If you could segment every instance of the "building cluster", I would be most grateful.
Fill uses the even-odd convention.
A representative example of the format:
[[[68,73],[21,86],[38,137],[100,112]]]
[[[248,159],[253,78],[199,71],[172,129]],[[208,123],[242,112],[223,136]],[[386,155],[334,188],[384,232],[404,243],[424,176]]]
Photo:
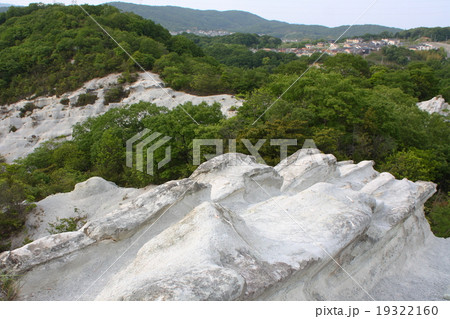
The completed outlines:
[[[193,29],[195,30],[188,29],[187,30],[181,31],[170,31],[171,35],[178,35],[184,33],[190,33],[201,36],[207,36],[211,37],[218,36],[223,36],[232,34],[235,32],[231,32],[223,30],[211,30],[207,31],[205,30],[201,30]]]
[[[307,44],[301,48],[277,48],[279,49],[264,48],[261,50],[288,53],[293,53],[299,56],[310,56],[316,52],[322,53],[324,52],[332,56],[341,53],[357,54],[362,55],[370,54],[371,52],[378,51],[385,46],[403,46],[404,44],[398,39],[386,39],[366,41],[362,39],[357,38],[355,39],[348,39],[343,43],[333,43],[336,41],[331,40],[327,42],[319,42],[315,44]],[[430,44],[422,44],[408,47],[411,50],[427,50],[436,49]],[[289,43],[288,41],[284,41],[285,43]]]
[[[436,47],[429,43],[425,43],[418,45],[414,46],[410,46],[409,49],[415,51],[427,51],[437,49]]]
[[[362,55],[366,55],[379,50],[385,46],[405,46],[414,51],[426,51],[438,49],[429,43],[422,43],[420,44],[407,46],[398,39],[392,39],[386,38],[379,40],[375,40],[365,41],[360,38],[354,38],[352,39],[346,39],[346,41],[342,43],[337,43],[333,40],[329,40],[328,42],[318,42],[314,44],[310,43],[301,48],[264,48],[250,49],[254,52],[261,50],[285,53],[293,53],[300,57],[301,56],[310,56],[317,52],[321,53],[325,52],[329,55],[333,56],[339,53],[345,53]],[[209,37],[230,35],[235,33],[223,30],[208,30],[189,29],[182,31],[171,31],[172,36],[184,33],[190,33],[202,36],[209,36]],[[283,43],[299,43],[299,40],[282,39]],[[260,34],[261,37],[264,34]]]

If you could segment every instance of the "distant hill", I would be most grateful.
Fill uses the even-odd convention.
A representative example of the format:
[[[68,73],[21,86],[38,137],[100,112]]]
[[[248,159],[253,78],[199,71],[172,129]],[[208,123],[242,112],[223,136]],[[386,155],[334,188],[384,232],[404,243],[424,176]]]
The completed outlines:
[[[272,20],[267,20],[254,14],[243,11],[230,11],[198,10],[173,6],[155,6],[141,5],[119,2],[108,3],[118,8],[123,11],[133,12],[145,18],[150,19],[160,24],[171,31],[200,30],[210,31],[213,30],[221,30],[233,32],[237,32],[265,34],[281,38],[294,39],[336,39],[345,31],[348,26],[343,26],[331,28],[318,25],[305,25],[293,24]],[[392,33],[402,31],[402,29],[376,25],[355,25],[346,33],[346,37],[351,37],[366,34],[378,34],[386,31]]]
[[[0,4],[0,12],[6,12],[9,8],[11,5],[7,4]]]
[[[0,3],[0,14],[1,12],[5,12],[10,8],[8,7],[15,6],[20,6],[18,5],[6,3]]]

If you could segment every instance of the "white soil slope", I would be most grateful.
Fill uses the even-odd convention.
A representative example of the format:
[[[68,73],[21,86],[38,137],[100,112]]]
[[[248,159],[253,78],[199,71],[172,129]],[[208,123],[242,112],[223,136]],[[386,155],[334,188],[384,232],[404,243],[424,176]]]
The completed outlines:
[[[55,138],[70,139],[73,125],[82,122],[88,118],[100,115],[112,108],[137,103],[141,101],[152,102],[159,106],[164,106],[171,109],[180,104],[191,102],[195,105],[205,102],[211,105],[216,102],[222,104],[222,111],[226,116],[230,116],[234,113],[228,109],[232,106],[238,107],[242,105],[241,101],[230,95],[197,96],[175,91],[170,88],[164,88],[164,84],[157,74],[140,72],[136,82],[123,88],[131,90],[129,96],[119,103],[103,104],[105,90],[112,86],[116,85],[120,74],[112,74],[105,77],[91,80],[78,90],[59,97],[43,97],[27,100],[23,100],[13,104],[0,106],[0,155],[4,156],[8,162],[27,155],[44,142]],[[96,93],[98,98],[93,105],[78,107],[73,106],[80,95],[87,92]],[[21,109],[29,102],[33,103],[39,108],[21,118],[19,114]],[[71,101],[69,106],[62,105],[60,102],[62,98],[67,98]],[[15,133],[10,129],[16,128]]]

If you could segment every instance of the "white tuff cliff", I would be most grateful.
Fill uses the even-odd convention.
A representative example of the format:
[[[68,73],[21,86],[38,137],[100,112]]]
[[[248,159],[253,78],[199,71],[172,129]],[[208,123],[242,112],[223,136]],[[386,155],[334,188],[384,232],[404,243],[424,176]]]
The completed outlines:
[[[443,97],[439,95],[427,101],[425,101],[417,103],[417,106],[422,110],[427,112],[431,114],[436,113],[437,113],[444,116],[448,116],[450,111],[450,107]]]
[[[74,206],[88,216],[88,222],[78,231],[43,237],[42,227],[48,220],[33,219],[35,241],[21,248],[0,255],[0,267],[23,274],[19,299],[27,300],[285,300],[442,300],[450,281],[450,240],[433,237],[423,213],[423,204],[435,191],[434,183],[397,180],[389,173],[376,173],[370,160],[359,163],[337,162],[335,156],[321,154],[316,150],[297,152],[274,167],[256,163],[253,157],[240,154],[224,154],[205,162],[188,178],[141,190],[120,188],[99,178],[93,178],[76,186],[74,192],[52,196],[38,203],[38,208],[54,217],[57,203],[66,202],[60,209],[62,216],[74,216]],[[90,204],[104,201],[104,205]]]
[[[218,101],[222,106],[222,111],[226,116],[230,116],[234,113],[228,109],[232,106],[241,106],[242,102],[230,95],[197,96],[175,91],[170,88],[164,88],[164,84],[157,74],[140,72],[136,82],[124,86],[124,90],[129,90],[130,94],[119,103],[112,103],[104,105],[104,95],[106,90],[116,85],[120,74],[113,74],[86,82],[83,87],[78,90],[61,96],[43,97],[27,100],[23,100],[13,104],[0,106],[0,154],[6,158],[7,162],[11,162],[20,157],[26,156],[43,143],[52,139],[71,139],[73,125],[80,123],[91,117],[99,116],[112,108],[121,107],[128,104],[134,104],[141,101],[150,102],[171,109],[180,104],[191,102],[195,105],[205,102],[210,105]],[[97,95],[97,99],[94,104],[78,107],[74,106],[79,96],[88,92]],[[20,118],[20,110],[28,103],[33,103],[37,108]],[[60,104],[63,98],[67,98],[71,101],[69,105]]]

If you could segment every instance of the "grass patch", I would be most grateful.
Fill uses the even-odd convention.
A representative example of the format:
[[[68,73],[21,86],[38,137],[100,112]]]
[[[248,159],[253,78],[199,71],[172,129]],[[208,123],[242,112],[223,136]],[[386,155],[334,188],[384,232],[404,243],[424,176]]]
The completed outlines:
[[[75,231],[79,229],[85,224],[87,220],[87,216],[76,216],[78,217],[62,218],[57,218],[57,221],[54,223],[49,223],[49,228],[47,228],[47,231],[51,234],[55,234]]]
[[[32,113],[34,109],[38,108],[37,107],[34,103],[30,102],[29,102],[25,104],[23,108],[20,109],[19,117],[20,116],[22,118],[26,116],[28,112]]]
[[[18,294],[19,289],[18,280],[17,281],[18,276],[16,275],[8,274],[7,272],[3,271],[1,272],[0,273],[0,301],[11,301],[16,299]]]

